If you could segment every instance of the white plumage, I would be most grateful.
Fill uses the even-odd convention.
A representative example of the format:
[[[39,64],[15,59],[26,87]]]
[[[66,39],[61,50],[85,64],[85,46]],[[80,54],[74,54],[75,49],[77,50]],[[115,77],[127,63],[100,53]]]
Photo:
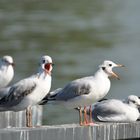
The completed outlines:
[[[10,56],[6,56],[8,55],[4,56],[3,56],[0,61],[0,88],[3,88],[7,86],[8,85],[10,85],[8,84],[12,81],[14,74],[14,70],[13,66],[14,66],[13,58]]]
[[[51,78],[52,64],[52,60],[50,56],[42,56],[40,62],[39,72],[25,79],[21,80],[15,84],[2,90],[3,91],[5,95],[0,101],[0,111],[10,111],[8,110],[14,111],[18,111],[26,109],[31,107],[39,102],[47,95],[50,90],[51,86]]]
[[[94,76],[85,77],[80,79],[75,80],[67,84],[64,88],[57,90],[53,91],[51,96],[51,92],[50,94],[50,97],[48,97],[42,102],[45,102],[45,100],[55,100],[55,103],[58,103],[63,105],[68,108],[75,108],[80,107],[78,108],[85,107],[86,109],[86,106],[90,105],[95,102],[101,99],[107,94],[110,89],[110,81],[108,77],[113,76],[119,79],[118,75],[113,72],[112,69],[112,68],[117,67],[121,67],[124,65],[115,64],[114,62],[107,60],[105,60],[102,65],[99,66],[99,70],[96,72]],[[84,124],[88,124],[87,121],[88,120],[84,117],[86,119],[84,122]],[[81,114],[81,108],[80,111],[80,119],[82,115]],[[80,124],[82,124],[81,119],[80,122]]]
[[[126,99],[122,101],[123,100],[114,99],[110,99],[103,101],[100,102],[95,104],[93,108],[92,115],[94,120],[98,121],[109,122],[121,122],[136,121],[139,117],[139,113],[138,109],[140,106],[140,100],[137,96],[133,95],[131,95],[126,98]]]

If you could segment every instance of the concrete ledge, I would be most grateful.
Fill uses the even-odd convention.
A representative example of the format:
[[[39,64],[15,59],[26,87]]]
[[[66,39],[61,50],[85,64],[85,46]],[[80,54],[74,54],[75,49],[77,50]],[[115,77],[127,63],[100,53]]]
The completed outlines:
[[[25,115],[26,115],[25,111],[16,112],[8,111],[6,112],[0,112],[0,128],[11,127],[24,127],[26,126],[26,122],[25,118],[26,119]],[[32,109],[33,126],[40,125],[42,124],[42,106],[34,106]]]
[[[98,126],[82,127],[77,124],[55,125],[57,126],[45,126],[33,128],[10,128],[0,129],[0,140],[98,140],[123,139],[132,139],[139,138],[140,136],[140,122],[135,122],[131,123],[98,123]]]

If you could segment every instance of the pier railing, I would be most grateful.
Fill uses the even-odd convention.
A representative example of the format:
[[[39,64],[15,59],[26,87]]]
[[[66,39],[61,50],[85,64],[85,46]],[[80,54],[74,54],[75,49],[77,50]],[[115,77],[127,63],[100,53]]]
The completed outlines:
[[[133,140],[137,139],[138,140],[140,137],[140,123],[139,121],[135,122],[119,123],[97,123],[96,122],[94,126],[79,126],[79,124],[73,124],[53,125],[39,126],[40,125],[42,124],[42,107],[40,106],[36,106],[33,110],[33,124],[38,127],[29,128],[25,127],[25,111],[17,112],[18,113],[12,112],[1,112],[0,115],[0,140],[119,140],[126,139]]]

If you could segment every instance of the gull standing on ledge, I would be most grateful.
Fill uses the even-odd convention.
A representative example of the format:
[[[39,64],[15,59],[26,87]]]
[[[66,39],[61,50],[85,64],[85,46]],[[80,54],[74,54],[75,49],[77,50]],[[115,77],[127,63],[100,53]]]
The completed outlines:
[[[55,100],[55,102],[63,105],[67,108],[79,108],[79,121],[80,125],[91,125],[93,124],[92,119],[92,109],[91,104],[101,99],[107,94],[110,89],[111,84],[109,78],[107,78],[112,76],[117,78],[118,80],[119,78],[119,76],[111,70],[113,69],[111,68],[118,67],[123,67],[123,65],[117,64],[114,63],[114,62],[107,60],[105,60],[102,65],[99,66],[99,70],[96,72],[94,76],[85,77],[80,79],[75,80],[67,84],[64,88],[56,90],[49,94],[44,98],[40,104],[44,104],[48,101],[51,100],[49,101]],[[89,106],[90,104],[90,117],[88,121],[87,117],[86,106]],[[82,107],[84,107],[84,124],[82,121]]]
[[[93,107],[93,112],[92,110],[93,115],[94,116],[92,116],[95,121],[108,122],[124,122],[136,121],[139,117],[139,112],[138,108],[140,107],[140,100],[137,96],[133,95],[129,95],[126,99],[122,101],[120,100],[115,99],[111,99],[105,100],[95,104]]]
[[[51,72],[53,67],[52,66],[52,60],[50,56],[42,56],[40,62],[39,72],[38,73],[20,81],[13,85],[4,89],[6,90],[2,92],[7,92],[4,97],[0,100],[0,111],[20,111],[26,109],[26,126],[28,127],[32,127],[31,118],[31,108],[32,106],[37,104],[47,95],[50,90],[51,86]]]
[[[4,88],[5,87],[10,83],[13,78],[14,74],[14,70],[13,66],[14,66],[13,58],[11,56],[5,55],[7,56],[3,56],[0,61],[0,88]]]

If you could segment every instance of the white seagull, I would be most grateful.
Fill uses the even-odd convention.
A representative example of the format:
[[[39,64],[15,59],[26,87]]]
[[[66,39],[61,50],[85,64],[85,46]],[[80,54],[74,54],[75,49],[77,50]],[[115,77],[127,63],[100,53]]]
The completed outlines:
[[[3,56],[0,60],[0,88],[4,88],[5,87],[10,83],[13,78],[14,74],[14,70],[13,66],[14,66],[13,58],[11,56],[5,55],[7,56]]]
[[[9,87],[5,88],[5,91],[2,92],[8,92],[3,94],[5,94],[5,95],[0,101],[0,111],[20,111],[26,109],[27,109],[27,113],[26,117],[27,123],[25,124],[29,127],[31,127],[32,126],[31,121],[31,110],[30,108],[34,105],[38,104],[48,93],[50,91],[51,85],[51,72],[53,67],[52,66],[52,60],[50,56],[42,56],[40,62],[39,72],[25,79],[21,80],[15,84]]]
[[[117,78],[118,80],[119,78],[119,76],[111,70],[113,69],[111,68],[118,67],[123,67],[123,65],[117,64],[114,63],[114,62],[107,60],[105,60],[102,65],[99,66],[99,70],[96,72],[94,76],[85,77],[80,79],[75,80],[69,83],[63,88],[56,89],[56,90],[52,92],[52,96],[50,92],[49,97],[45,97],[41,103],[41,104],[45,104],[47,101],[51,100],[55,100],[55,102],[63,105],[67,108],[79,108],[79,121],[80,125],[89,125],[93,123],[92,120],[92,109],[90,105],[90,121],[88,121],[87,116],[86,110],[86,106],[93,104],[93,102],[95,102],[101,99],[107,94],[110,89],[111,84],[109,79],[108,77],[112,76]],[[82,121],[82,107],[84,107],[84,124]]]
[[[138,108],[140,107],[140,100],[137,96],[133,95],[129,95],[126,99],[122,101],[123,100],[111,99],[105,100],[95,104],[92,111],[92,116],[95,121],[110,122],[125,122],[136,121],[139,117],[139,112]]]

